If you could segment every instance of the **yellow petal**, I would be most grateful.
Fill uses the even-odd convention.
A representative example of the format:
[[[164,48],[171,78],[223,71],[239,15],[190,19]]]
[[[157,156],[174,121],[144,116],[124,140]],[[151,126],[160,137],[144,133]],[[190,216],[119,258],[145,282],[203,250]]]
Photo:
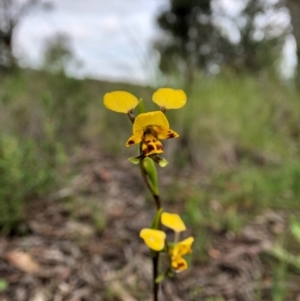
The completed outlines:
[[[190,237],[176,244],[172,251],[173,256],[177,257],[178,256],[182,256],[191,253],[192,251],[191,247],[193,242],[194,242],[194,238],[192,237]]]
[[[138,115],[135,119],[133,126],[133,134],[138,134],[141,132],[147,132],[147,128],[151,133],[151,126],[155,126],[161,130],[162,131],[168,131],[169,129],[169,123],[165,115],[160,111],[152,111],[154,112],[143,113]]]
[[[160,141],[158,140],[157,140],[154,142],[144,143],[143,141],[142,147],[142,151],[145,156],[149,156],[157,154],[163,153],[163,147]]]
[[[170,129],[167,130],[159,128],[159,127],[154,126],[153,128],[155,131],[157,135],[158,139],[166,139],[175,138],[179,137],[179,134],[174,131]]]
[[[145,156],[148,156],[156,154],[163,153],[163,147],[160,141],[155,138],[152,134],[145,134],[144,137],[142,144],[142,151]]]
[[[135,96],[128,92],[124,91],[113,91],[115,92],[106,93],[104,96],[104,104],[106,108],[116,112],[123,113],[127,114],[128,112],[136,107],[138,103],[138,99]]]
[[[166,235],[163,231],[152,229],[151,229],[143,228],[140,233],[140,237],[144,240],[145,244],[151,249],[157,251],[159,251],[163,249],[165,244]]]
[[[187,269],[188,266],[186,260],[184,258],[180,257],[177,258],[173,260],[172,261],[172,267],[176,272],[180,272],[186,269]]]
[[[133,135],[127,140],[126,145],[128,147],[134,144],[137,144],[141,142],[142,138],[143,132],[139,132],[141,133],[135,133],[135,135]]]
[[[187,98],[185,92],[182,90],[176,90],[169,88],[162,88],[160,89],[159,89],[154,93],[152,98],[153,102],[160,106],[166,109],[178,109],[184,106],[186,102]]]
[[[169,228],[170,228],[176,232],[180,232],[186,230],[186,228],[184,223],[178,214],[173,214],[165,212],[163,212],[161,216],[161,221],[163,225]]]

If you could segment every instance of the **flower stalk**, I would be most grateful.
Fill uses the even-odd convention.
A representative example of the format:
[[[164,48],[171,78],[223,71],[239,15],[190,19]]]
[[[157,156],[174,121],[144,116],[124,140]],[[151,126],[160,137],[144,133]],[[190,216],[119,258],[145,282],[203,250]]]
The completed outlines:
[[[158,191],[158,187],[157,182],[153,179],[156,178],[157,180],[157,175],[155,166],[154,166],[152,161],[149,161],[149,164],[144,164],[147,162],[143,162],[148,159],[146,157],[145,159],[140,161],[140,165],[142,177],[145,181],[146,185],[151,193],[155,202],[157,214],[159,214],[159,212],[161,208],[161,203]],[[159,268],[159,260],[160,252],[154,251],[152,253],[153,276],[153,299],[154,301],[158,301],[158,296],[160,283],[159,283],[155,280],[158,278]],[[153,226],[160,230],[161,229],[161,225],[160,220],[157,225]]]
[[[159,293],[160,283],[168,276],[172,277],[177,272],[181,272],[188,267],[186,260],[182,257],[191,252],[191,246],[194,240],[192,236],[179,242],[181,232],[186,230],[185,225],[178,214],[170,213],[163,211],[160,197],[156,164],[163,168],[169,163],[165,159],[158,156],[164,152],[163,145],[160,140],[175,138],[179,137],[178,133],[170,129],[169,123],[165,114],[168,109],[178,109],[184,106],[186,102],[186,96],[183,90],[176,90],[169,88],[160,88],[153,95],[152,100],[160,107],[160,111],[144,112],[144,104],[142,100],[138,100],[134,95],[124,91],[116,91],[105,94],[104,99],[104,105],[109,109],[119,113],[126,113],[132,124],[132,134],[126,142],[127,147],[137,144],[139,145],[139,156],[129,158],[129,161],[139,165],[142,177],[154,200],[156,211],[151,228],[143,228],[140,232],[140,237],[144,240],[145,244],[149,247],[153,265],[153,301],[159,301]],[[159,276],[161,252],[168,254],[168,268]],[[174,232],[174,242],[170,243],[165,232],[163,231],[163,227],[171,228]],[[138,115],[134,116],[134,109],[138,107]]]

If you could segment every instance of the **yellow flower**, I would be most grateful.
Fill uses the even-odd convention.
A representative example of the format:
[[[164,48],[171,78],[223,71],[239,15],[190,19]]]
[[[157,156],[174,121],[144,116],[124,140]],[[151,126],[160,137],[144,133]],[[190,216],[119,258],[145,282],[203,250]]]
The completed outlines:
[[[166,234],[162,231],[153,229],[143,228],[140,233],[140,237],[144,240],[145,244],[151,249],[157,251],[159,251],[163,249],[165,245]]]
[[[138,103],[138,99],[135,96],[128,92],[124,91],[113,91],[115,92],[106,93],[104,96],[104,104],[106,108],[116,112],[123,113],[127,114],[127,113],[131,111],[136,107]]]
[[[186,269],[187,269],[188,265],[185,259],[181,257],[177,257],[179,258],[175,258],[171,261],[171,265],[174,271],[175,270],[176,272],[180,272]]]
[[[174,257],[180,256],[180,257],[190,253],[192,252],[191,247],[192,243],[194,242],[194,238],[191,236],[177,243],[176,244],[172,249],[172,256],[176,256]]]
[[[153,102],[160,106],[163,109],[178,109],[184,106],[186,102],[187,98],[185,92],[182,90],[176,90],[169,88],[160,88],[162,89],[158,89],[153,95],[152,98]]]
[[[177,232],[185,231],[186,229],[186,227],[184,223],[178,214],[173,214],[165,212],[163,212],[161,216],[161,221],[163,225]]]
[[[133,126],[133,134],[126,143],[127,147],[134,144],[140,143],[142,142],[141,148],[144,156],[148,156],[156,154],[163,153],[163,147],[161,143],[158,139],[163,139],[176,138],[180,136],[177,133],[169,128],[169,123],[165,115],[160,111],[152,111],[154,112],[143,113],[138,115],[135,119]]]
[[[180,272],[184,270],[188,267],[187,263],[184,258],[181,257],[192,252],[191,247],[191,246],[194,241],[194,237],[190,237],[176,244],[175,245],[175,246],[169,249],[169,253],[170,255],[172,268],[177,272]]]

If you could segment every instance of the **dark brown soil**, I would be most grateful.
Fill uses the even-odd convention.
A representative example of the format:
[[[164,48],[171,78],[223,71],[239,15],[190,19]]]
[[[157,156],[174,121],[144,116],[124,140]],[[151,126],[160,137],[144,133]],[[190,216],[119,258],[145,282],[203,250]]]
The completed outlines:
[[[4,279],[8,285],[5,291],[0,294],[0,301],[88,301],[120,301],[151,300],[151,262],[148,250],[139,237],[139,230],[149,226],[154,212],[154,207],[139,175],[139,169],[124,160],[117,160],[104,156],[97,151],[87,150],[72,160],[72,165],[77,174],[68,187],[52,194],[45,200],[35,200],[27,211],[25,220],[22,226],[23,233],[0,238],[0,279]],[[207,261],[200,260],[195,252],[189,269],[163,282],[160,299],[165,301],[194,300],[218,301],[227,300],[238,301],[273,300],[271,291],[275,284],[272,269],[273,258],[268,254],[274,239],[274,227],[282,232],[286,227],[284,218],[277,213],[267,212],[248,225],[237,235],[226,233],[212,233],[212,245],[207,251]],[[300,295],[300,284],[299,277],[293,276],[284,283],[278,284],[287,287],[287,300],[296,300]]]

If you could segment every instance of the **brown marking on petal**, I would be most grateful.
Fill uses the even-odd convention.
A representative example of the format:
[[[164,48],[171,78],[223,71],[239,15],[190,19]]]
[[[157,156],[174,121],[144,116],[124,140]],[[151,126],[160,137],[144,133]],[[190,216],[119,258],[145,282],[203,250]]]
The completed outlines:
[[[147,132],[149,133],[145,132],[144,135],[144,140],[146,143],[155,142],[157,140],[155,136],[151,133]]]
[[[129,145],[131,145],[135,143],[134,140],[130,140],[126,143]]]
[[[149,144],[147,148],[147,149],[149,152],[149,153],[155,150],[155,147],[153,145]]]
[[[148,156],[152,154],[153,153],[155,153],[155,149],[154,145],[147,143],[149,142],[144,141],[142,145],[142,151],[145,156]]]
[[[172,133],[168,133],[167,137],[168,139],[173,138],[176,136],[175,134],[171,132]]]
[[[182,262],[173,262],[172,267],[173,265],[173,268],[177,271],[179,271],[185,268],[187,266]]]
[[[149,156],[161,153],[163,153],[163,148],[161,142],[154,137],[150,134],[144,136],[144,140],[142,142],[142,151],[145,156]]]
[[[174,132],[176,131],[170,130],[169,130],[167,134],[167,138],[165,139],[175,138],[179,137],[178,133]]]

